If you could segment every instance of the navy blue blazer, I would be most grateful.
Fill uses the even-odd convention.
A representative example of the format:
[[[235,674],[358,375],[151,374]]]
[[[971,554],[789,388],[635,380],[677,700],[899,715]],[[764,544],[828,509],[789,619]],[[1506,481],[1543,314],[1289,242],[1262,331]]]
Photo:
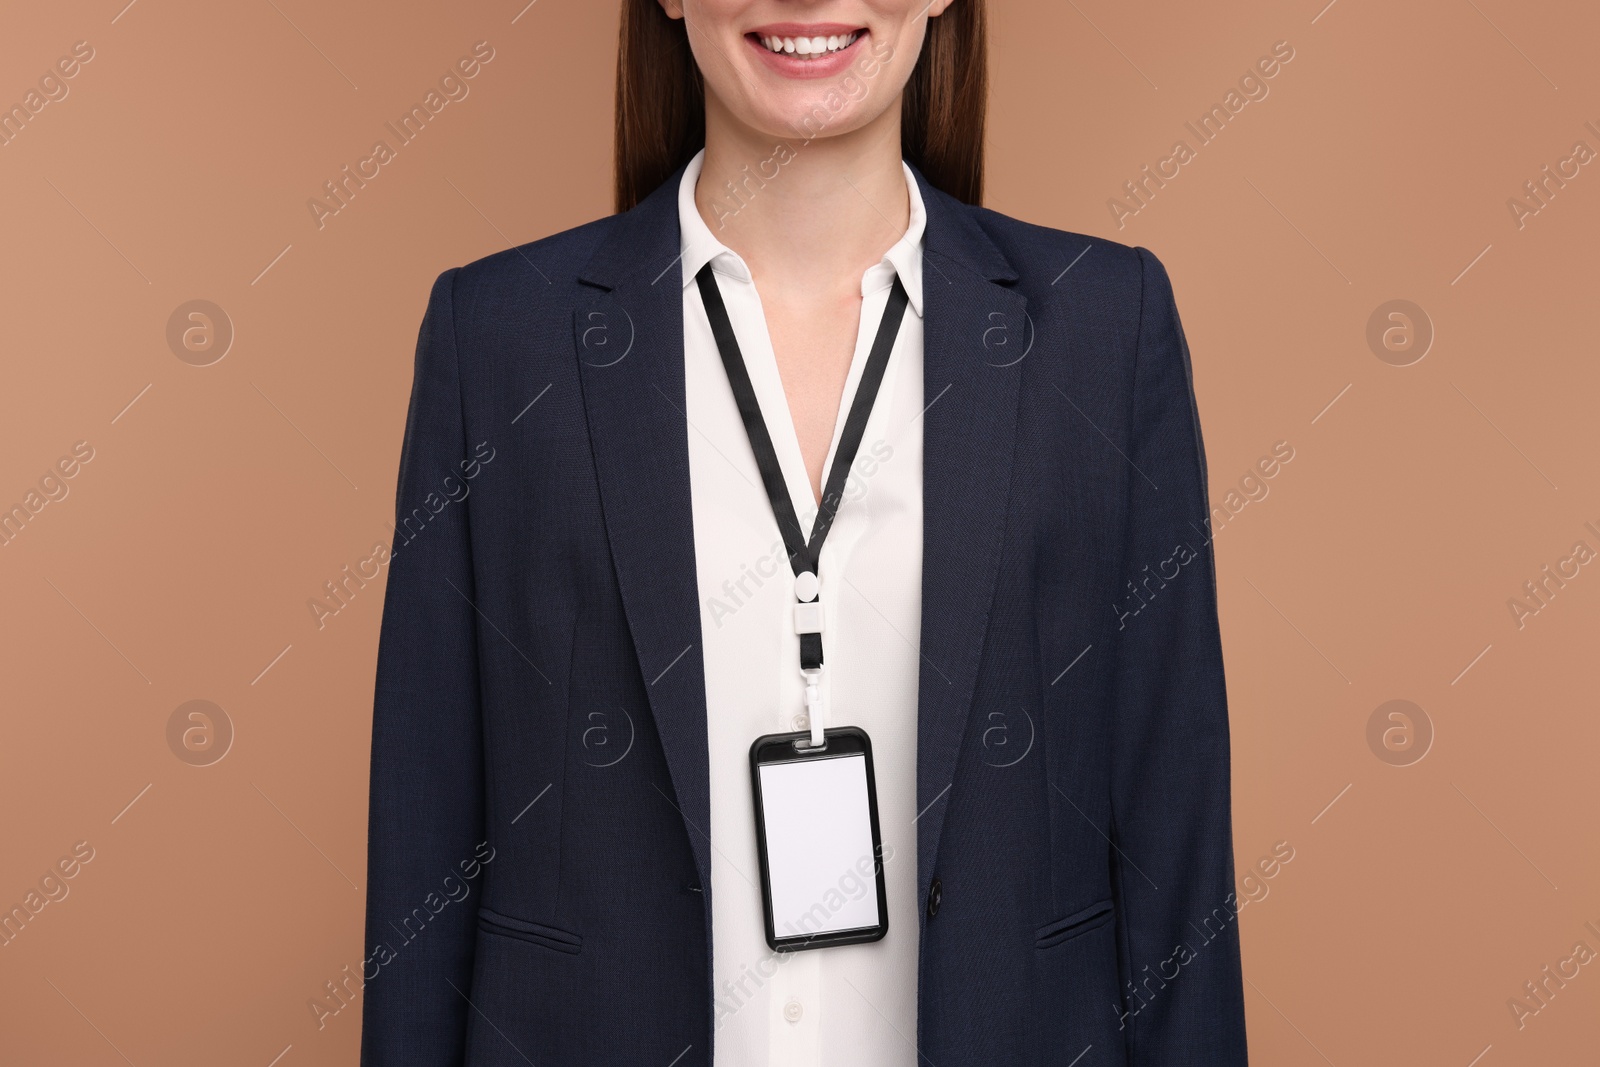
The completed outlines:
[[[677,196],[681,170],[634,209],[447,271],[434,283],[416,354],[377,667],[372,748],[362,1063],[374,1066],[709,1065],[714,1042],[707,730],[688,461]],[[888,933],[920,939],[917,1046],[931,1065],[1244,1065],[1247,1061],[1230,826],[1230,751],[1203,450],[1186,344],[1166,271],[1149,251],[1021,222],[953,199],[915,172],[926,207],[924,565],[917,750],[919,928]]]

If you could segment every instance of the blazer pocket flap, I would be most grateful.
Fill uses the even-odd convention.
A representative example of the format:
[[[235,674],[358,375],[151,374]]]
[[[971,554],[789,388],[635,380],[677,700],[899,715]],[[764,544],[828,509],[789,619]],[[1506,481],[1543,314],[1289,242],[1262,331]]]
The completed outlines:
[[[502,914],[480,905],[478,915],[479,927],[488,932],[526,941],[559,951],[575,954],[580,953],[582,938],[571,932]]]
[[[1108,899],[1091,905],[1075,913],[1049,923],[1039,928],[1036,934],[1036,947],[1041,949],[1053,947],[1103,924],[1113,914],[1113,902]]]

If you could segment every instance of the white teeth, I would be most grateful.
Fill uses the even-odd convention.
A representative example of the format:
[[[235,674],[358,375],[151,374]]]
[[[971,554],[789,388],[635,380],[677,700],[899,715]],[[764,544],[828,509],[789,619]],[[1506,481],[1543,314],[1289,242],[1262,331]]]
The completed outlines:
[[[810,57],[837,51],[850,46],[859,36],[860,30],[846,35],[786,38],[774,36],[761,38],[762,42],[771,52]]]

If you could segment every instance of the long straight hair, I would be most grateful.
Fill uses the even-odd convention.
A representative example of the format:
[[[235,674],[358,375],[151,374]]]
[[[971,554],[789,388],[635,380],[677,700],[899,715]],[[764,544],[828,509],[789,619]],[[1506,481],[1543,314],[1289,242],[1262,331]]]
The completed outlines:
[[[615,113],[615,205],[618,212],[627,211],[664,182],[705,144],[705,92],[703,79],[691,52],[684,20],[668,18],[657,0],[623,0],[620,24]],[[956,0],[942,15],[929,19],[924,45],[904,92],[902,106],[902,155],[935,186],[965,203],[981,204],[984,173],[983,149],[987,93],[986,24],[984,0]]]

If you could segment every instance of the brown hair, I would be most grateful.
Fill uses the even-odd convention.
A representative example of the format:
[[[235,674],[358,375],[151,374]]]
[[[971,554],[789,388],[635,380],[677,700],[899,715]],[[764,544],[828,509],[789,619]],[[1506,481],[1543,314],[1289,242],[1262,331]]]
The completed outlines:
[[[704,83],[689,46],[685,21],[668,17],[657,0],[623,0],[617,65],[614,151],[616,211],[627,211],[664,182],[705,144]],[[984,0],[956,0],[941,16],[930,18],[922,51],[906,86],[902,104],[902,155],[935,186],[966,203],[981,204],[987,79]]]

